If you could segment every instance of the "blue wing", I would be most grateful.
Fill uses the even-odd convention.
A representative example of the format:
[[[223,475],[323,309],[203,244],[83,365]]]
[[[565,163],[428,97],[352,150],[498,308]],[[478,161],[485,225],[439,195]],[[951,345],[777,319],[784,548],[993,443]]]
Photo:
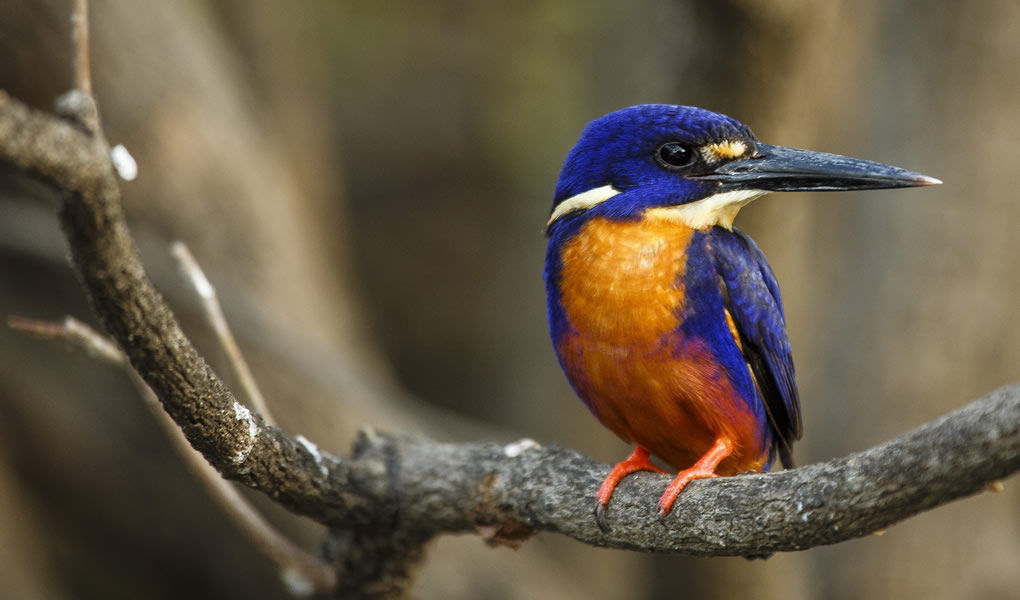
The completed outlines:
[[[794,441],[800,439],[802,430],[800,406],[790,345],[786,332],[782,303],[777,282],[762,252],[752,240],[741,232],[733,230],[732,235],[719,235],[713,254],[717,269],[722,279],[722,288],[727,308],[733,319],[739,335],[743,352],[762,397],[771,424],[778,439],[780,458],[785,466],[793,467],[791,448]]]

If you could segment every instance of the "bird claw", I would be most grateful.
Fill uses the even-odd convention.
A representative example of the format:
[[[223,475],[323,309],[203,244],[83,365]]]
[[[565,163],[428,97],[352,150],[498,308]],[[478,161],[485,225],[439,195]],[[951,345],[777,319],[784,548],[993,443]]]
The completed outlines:
[[[595,505],[594,516],[599,529],[604,533],[609,533],[611,530],[606,521],[606,515],[608,507],[608,504],[602,502],[597,500]]]

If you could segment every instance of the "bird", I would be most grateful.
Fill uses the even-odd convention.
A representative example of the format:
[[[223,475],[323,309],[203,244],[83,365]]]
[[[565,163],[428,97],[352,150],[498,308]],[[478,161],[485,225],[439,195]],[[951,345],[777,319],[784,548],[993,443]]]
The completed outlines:
[[[753,240],[732,225],[739,210],[753,200],[771,192],[863,190],[935,185],[941,181],[915,172],[867,160],[761,143],[747,125],[720,113],[689,106],[646,104],[619,109],[589,123],[565,158],[545,231],[548,241],[544,272],[550,333],[557,358],[573,390],[600,423],[635,449],[611,469],[596,494],[594,515],[599,528],[608,532],[607,511],[612,493],[622,478],[637,471],[667,472],[650,460],[652,454],[678,472],[658,501],[658,517],[664,520],[686,485],[696,479],[770,470],[777,457],[786,468],[793,468],[792,446],[802,435],[801,408],[779,286],[765,256]]]

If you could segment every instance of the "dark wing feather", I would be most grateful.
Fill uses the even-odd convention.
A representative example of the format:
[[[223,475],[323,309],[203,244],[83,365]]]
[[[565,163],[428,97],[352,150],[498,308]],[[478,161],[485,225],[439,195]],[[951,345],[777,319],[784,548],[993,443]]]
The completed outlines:
[[[767,415],[778,439],[778,451],[785,467],[793,467],[791,444],[801,438],[802,428],[799,398],[795,380],[795,374],[778,285],[765,257],[755,243],[741,232],[734,230],[732,235],[714,245],[714,254],[726,303],[739,335],[744,355],[763,399]]]

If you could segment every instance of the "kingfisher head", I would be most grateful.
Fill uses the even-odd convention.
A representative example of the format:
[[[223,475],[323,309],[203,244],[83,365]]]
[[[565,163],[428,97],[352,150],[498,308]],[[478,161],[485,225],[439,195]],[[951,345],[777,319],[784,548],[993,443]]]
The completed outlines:
[[[594,215],[623,220],[646,218],[667,219],[699,230],[717,226],[730,228],[739,209],[755,198],[773,191],[825,191],[891,188],[938,184],[936,179],[888,165],[831,154],[770,145],[759,142],[749,127],[727,116],[695,107],[650,104],[624,108],[589,123],[568,155],[558,181],[547,231],[550,235],[562,224],[583,222]]]

